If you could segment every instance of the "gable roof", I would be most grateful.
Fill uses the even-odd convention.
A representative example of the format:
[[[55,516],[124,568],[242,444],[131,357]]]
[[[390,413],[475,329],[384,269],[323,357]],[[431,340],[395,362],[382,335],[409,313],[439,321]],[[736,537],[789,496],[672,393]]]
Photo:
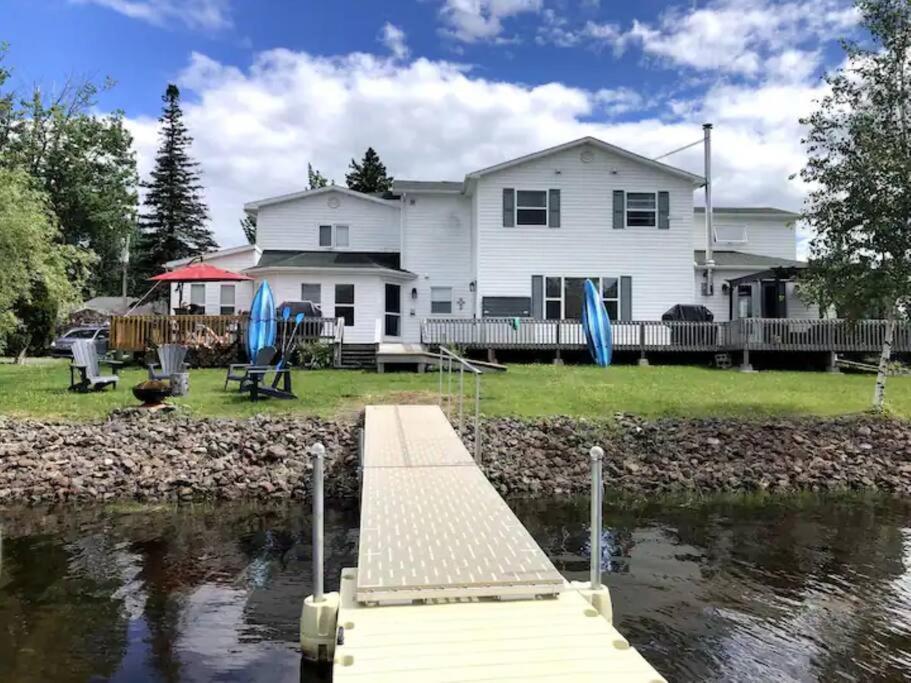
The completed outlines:
[[[464,183],[460,181],[427,181],[405,180],[393,180],[393,190],[396,192],[430,192],[453,193],[461,193],[464,188]]]
[[[221,257],[243,253],[253,250],[259,250],[256,245],[247,244],[208,252],[199,255],[195,257],[190,257],[172,260],[163,264],[165,268],[170,269],[188,264],[195,259],[199,259],[205,261]]]
[[[396,201],[385,200],[375,195],[363,193],[333,184],[325,187],[286,194],[246,203],[243,210],[248,213],[254,213],[264,206],[335,192],[339,193],[392,208],[399,208]]]
[[[397,271],[406,274],[412,274],[400,268],[400,254],[396,252],[370,252],[266,250],[257,265],[247,269],[243,272],[250,273],[278,268],[353,268],[375,270]]]
[[[772,207],[719,207],[713,207],[713,214],[748,215],[759,215],[778,216],[797,219],[801,217],[799,213]],[[706,210],[704,206],[694,207],[695,214],[704,214]]]
[[[591,136],[581,138],[536,152],[466,174],[466,181],[499,171],[524,163],[583,145],[591,145],[602,150],[661,171],[686,179],[700,186],[705,184],[705,179],[701,176],[689,172],[645,157]]]
[[[729,268],[760,268],[783,267],[794,267],[799,268],[808,266],[806,262],[783,258],[774,257],[731,250],[713,250],[713,257],[716,267]],[[705,250],[694,250],[694,259],[699,267],[703,267],[705,262]]]

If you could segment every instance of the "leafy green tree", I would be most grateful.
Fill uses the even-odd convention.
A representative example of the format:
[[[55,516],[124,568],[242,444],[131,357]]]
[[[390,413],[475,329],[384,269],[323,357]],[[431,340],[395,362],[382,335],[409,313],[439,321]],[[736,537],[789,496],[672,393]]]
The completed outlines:
[[[346,183],[349,189],[365,193],[381,193],[391,190],[393,179],[387,175],[386,167],[381,161],[378,155],[372,147],[368,147],[360,164],[352,159],[349,166],[350,171],[346,175]]]
[[[804,215],[815,232],[811,245],[811,263],[804,292],[823,305],[833,305],[839,313],[854,318],[868,312],[882,312],[887,319],[873,399],[874,410],[883,408],[886,376],[897,317],[907,314],[911,292],[911,93],[911,5],[905,0],[860,0],[856,3],[869,39],[867,45],[846,41],[846,65],[827,77],[830,92],[819,101],[817,110],[801,122],[809,128],[804,142],[809,160],[800,175],[811,188]]]
[[[252,245],[256,243],[257,229],[257,220],[255,215],[244,215],[246,216],[239,221],[248,243]]]
[[[110,82],[100,85],[90,82],[69,81],[53,95],[46,95],[37,87],[27,97],[18,100],[13,92],[0,93],[0,167],[25,169],[48,196],[51,209],[60,228],[60,239],[65,243],[90,249],[100,257],[86,284],[86,297],[92,293],[114,294],[120,291],[120,258],[123,244],[136,228],[137,184],[136,162],[131,136],[125,127],[122,111],[101,117],[92,112],[99,92],[112,86]],[[9,71],[0,68],[0,87],[9,76]],[[4,50],[0,46],[0,60]]]
[[[329,180],[319,171],[313,168],[312,164],[308,163],[308,190],[313,190],[329,186]]]
[[[160,137],[161,141],[150,180],[142,185],[147,189],[141,218],[137,270],[144,278],[161,271],[165,261],[195,256],[218,247],[208,226],[208,211],[203,199],[198,163],[192,160],[189,154],[192,138],[184,125],[179,90],[175,85],[169,84],[163,97],[163,112],[159,120],[161,124]]]
[[[58,318],[81,300],[82,288],[97,260],[93,253],[85,249],[60,242],[58,228],[53,220],[47,195],[34,187],[34,181],[25,171],[0,168],[0,261],[4,265],[0,270],[0,352],[24,353],[30,350],[44,348]]]

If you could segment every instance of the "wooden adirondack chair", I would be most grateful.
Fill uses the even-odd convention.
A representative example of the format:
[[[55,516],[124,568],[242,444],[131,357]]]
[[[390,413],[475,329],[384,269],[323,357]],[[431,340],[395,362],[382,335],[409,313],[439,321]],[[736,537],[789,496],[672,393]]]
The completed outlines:
[[[231,364],[228,369],[224,387],[227,391],[229,381],[235,381],[241,384],[240,388],[243,389],[244,380],[248,379],[248,371],[252,368],[270,368],[272,367],[278,353],[274,346],[266,346],[259,350],[252,363]]]
[[[158,347],[158,353],[159,363],[148,363],[148,375],[150,380],[169,380],[172,375],[188,371],[188,365],[184,362],[188,351],[187,347],[179,344],[163,344]]]
[[[72,350],[73,357],[70,367],[70,390],[85,392],[91,390],[99,390],[110,384],[116,385],[119,379],[117,372],[122,362],[105,359],[99,359],[94,341],[88,340],[79,340],[73,343]],[[100,362],[110,366],[112,374],[102,375],[99,368]],[[79,381],[75,381],[78,371]]]

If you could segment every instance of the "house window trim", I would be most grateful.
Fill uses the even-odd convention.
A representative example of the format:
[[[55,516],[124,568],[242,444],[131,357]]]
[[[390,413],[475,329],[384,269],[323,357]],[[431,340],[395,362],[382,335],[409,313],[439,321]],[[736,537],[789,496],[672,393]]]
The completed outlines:
[[[624,228],[629,229],[653,229],[658,227],[659,218],[658,191],[626,191],[624,198]],[[629,223],[630,205],[630,194],[644,195],[651,194],[654,199],[654,209],[651,210],[654,216],[654,225],[632,225]],[[636,212],[644,212],[649,210],[639,209],[632,209]]]
[[[430,300],[430,311],[429,315],[432,317],[445,317],[453,315],[454,291],[454,287],[450,285],[432,285],[429,292]],[[449,290],[449,297],[448,301],[449,305],[449,312],[434,312],[433,305],[435,302],[433,296],[433,290],[445,289]],[[435,303],[447,303],[443,301],[438,301]]]
[[[300,293],[301,301],[311,301],[314,305],[322,307],[322,283],[314,282],[300,282]],[[307,299],[304,295],[304,286],[312,287],[316,287],[319,291],[319,300],[315,301],[311,299]]]
[[[207,296],[206,285],[203,283],[191,283],[190,288],[188,304],[193,305],[201,305],[204,309],[206,306],[206,300]],[[202,298],[202,304],[196,304],[193,300],[193,291],[197,288],[201,288],[203,293]],[[195,291],[199,291],[198,289]]]
[[[219,287],[219,315],[236,315],[237,311],[237,289],[236,285],[222,283]],[[224,303],[223,298],[223,294],[226,290],[230,290],[232,293],[232,304],[229,306]],[[224,312],[227,307],[231,309],[229,313]]]
[[[351,241],[350,237],[351,231],[351,227],[350,223],[320,223],[318,226],[318,243],[317,245],[319,249],[332,250],[340,249],[342,250],[351,248]],[[343,245],[338,245],[338,227],[346,228],[347,232],[347,244]],[[328,246],[321,244],[321,232],[323,227],[329,227],[330,238]]]
[[[550,227],[550,190],[559,188],[548,188],[543,190],[539,189],[517,188],[514,190],[515,196],[513,211],[514,225],[517,228],[529,228],[533,229]],[[536,207],[524,206],[520,207],[519,202],[519,192],[544,192],[545,202],[544,207]],[[519,222],[519,212],[520,208],[524,210],[539,210],[544,211],[545,222],[542,224],[523,224]]]
[[[622,308],[621,276],[606,276],[595,278],[571,275],[544,275],[543,290],[543,310],[544,320],[556,320],[547,316],[547,302],[560,301],[560,321],[575,320],[565,318],[565,301],[566,297],[565,282],[566,278],[579,278],[597,280],[599,295],[602,303],[616,302],[616,316],[611,316],[611,322],[618,322]],[[547,278],[560,280],[559,297],[547,296]],[[612,279],[616,281],[616,297],[604,297],[604,279]]]

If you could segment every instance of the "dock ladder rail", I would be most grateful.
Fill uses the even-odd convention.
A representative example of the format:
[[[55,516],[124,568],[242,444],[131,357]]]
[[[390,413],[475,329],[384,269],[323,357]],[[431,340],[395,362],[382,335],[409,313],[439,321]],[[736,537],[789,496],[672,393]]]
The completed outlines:
[[[440,344],[439,351],[439,405],[443,410],[444,402],[444,370],[448,376],[445,404],[447,416],[451,423],[453,416],[452,412],[453,394],[453,366],[457,366],[458,378],[458,428],[459,436],[463,437],[464,427],[464,376],[466,371],[473,375],[475,387],[474,396],[474,459],[477,464],[481,465],[480,401],[481,379],[482,371],[466,359]]]

